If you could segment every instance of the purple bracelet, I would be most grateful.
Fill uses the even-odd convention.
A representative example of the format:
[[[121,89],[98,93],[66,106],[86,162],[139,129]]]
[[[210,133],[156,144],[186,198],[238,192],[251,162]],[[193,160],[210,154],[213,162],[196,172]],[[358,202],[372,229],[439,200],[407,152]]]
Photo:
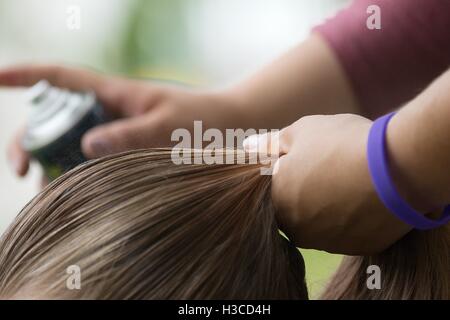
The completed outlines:
[[[432,220],[415,210],[404,201],[396,189],[389,173],[389,167],[387,154],[386,137],[386,132],[389,121],[396,113],[391,113],[380,118],[374,122],[370,131],[368,139],[367,153],[369,169],[374,186],[380,199],[389,210],[397,217],[401,220],[417,229],[423,230],[436,228],[442,226],[450,221],[450,205],[446,207],[441,217],[437,220]]]

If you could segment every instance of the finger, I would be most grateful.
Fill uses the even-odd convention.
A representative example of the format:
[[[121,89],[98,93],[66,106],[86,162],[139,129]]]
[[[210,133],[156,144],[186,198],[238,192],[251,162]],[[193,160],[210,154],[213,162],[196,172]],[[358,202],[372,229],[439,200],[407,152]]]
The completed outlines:
[[[15,66],[0,70],[0,85],[9,86],[31,86],[43,79],[46,79],[52,85],[77,91],[89,89],[95,89],[103,82],[104,78],[98,74],[90,71],[53,65],[22,65],[20,66]]]
[[[12,168],[17,175],[21,176],[25,176],[28,171],[29,167],[30,156],[22,147],[22,139],[24,131],[22,128],[16,135],[13,139],[8,148],[7,154],[9,162]]]
[[[244,140],[243,147],[246,152],[253,153],[253,152],[264,155],[273,156],[279,156],[285,154],[287,151],[287,144],[283,141],[285,134],[283,133],[284,129],[280,131],[273,132],[251,136]]]
[[[247,138],[243,141],[243,147],[245,151],[251,153],[255,153],[269,155],[275,153],[273,152],[279,153],[275,150],[273,150],[275,145],[277,144],[277,133],[267,133],[263,134],[259,134],[251,136]]]
[[[151,147],[161,147],[162,139],[157,139],[165,134],[159,130],[160,123],[151,119],[150,117],[139,117],[129,118],[116,121],[97,127],[89,131],[82,139],[82,149],[85,156],[92,159],[129,150]]]
[[[91,90],[95,92],[99,100],[107,112],[115,116],[128,116],[128,105],[125,100],[130,93],[127,84],[126,80],[110,77],[106,77],[95,72],[86,70],[53,65],[22,65],[0,70],[0,85],[9,86],[31,86],[42,80],[47,80],[51,85],[74,91],[84,91]]]
[[[142,115],[152,107],[156,105],[160,98],[160,90],[151,84],[123,78],[110,78],[105,84],[98,89],[97,96],[107,112],[108,113],[120,117],[133,117]]]

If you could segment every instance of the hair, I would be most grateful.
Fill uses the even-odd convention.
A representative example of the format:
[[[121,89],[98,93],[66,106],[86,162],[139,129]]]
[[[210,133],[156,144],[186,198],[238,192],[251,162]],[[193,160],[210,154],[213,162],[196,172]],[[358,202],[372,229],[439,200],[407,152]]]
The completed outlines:
[[[176,165],[172,162],[170,149],[132,151],[89,162],[63,175],[48,186],[24,208],[3,236],[0,245],[0,296],[5,298],[60,299],[307,299],[304,262],[297,248],[279,233],[270,194],[271,177],[260,175],[261,164],[224,164],[206,165],[202,164]],[[66,283],[68,278],[67,267],[77,265],[81,272],[81,290],[67,290]],[[216,151],[224,155],[231,152],[237,158],[235,151]]]
[[[2,237],[0,244],[0,297],[11,299],[22,298],[41,299],[308,299],[308,294],[305,282],[305,267],[301,254],[293,244],[279,232],[275,210],[270,197],[271,176],[260,175],[261,163],[249,164],[247,154],[242,164],[192,164],[174,165],[169,148],[133,151],[88,162],[67,173],[50,184],[25,207]],[[346,257],[323,294],[322,299],[450,299],[450,231],[448,226],[425,232],[413,231],[383,253],[368,257]],[[369,265],[378,265],[381,270],[381,289],[370,290],[366,285]],[[79,266],[81,273],[81,290],[67,290],[68,270],[69,266]],[[216,151],[219,155],[239,157],[237,151]]]
[[[382,253],[376,255],[364,257],[345,257],[323,294],[321,299],[369,299],[374,300],[379,299],[400,300],[450,300],[450,224],[434,230],[425,231],[413,230],[400,240]],[[378,266],[380,273],[380,289],[368,289],[367,283],[370,279],[371,271],[370,266]]]

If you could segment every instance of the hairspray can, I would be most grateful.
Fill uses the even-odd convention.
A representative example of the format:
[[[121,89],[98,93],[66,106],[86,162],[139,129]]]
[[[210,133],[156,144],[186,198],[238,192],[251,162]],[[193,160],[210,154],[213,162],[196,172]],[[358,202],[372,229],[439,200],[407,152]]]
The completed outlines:
[[[87,160],[81,150],[81,138],[88,130],[107,121],[104,113],[93,92],[73,92],[53,87],[46,81],[41,81],[27,91],[27,102],[30,109],[30,113],[22,143],[24,149],[31,154],[33,159],[39,162],[49,180],[53,180],[57,177]]]

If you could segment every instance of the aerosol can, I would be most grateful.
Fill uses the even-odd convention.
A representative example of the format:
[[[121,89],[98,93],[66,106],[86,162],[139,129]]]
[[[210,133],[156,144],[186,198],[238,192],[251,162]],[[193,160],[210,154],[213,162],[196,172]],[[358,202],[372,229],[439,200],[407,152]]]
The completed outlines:
[[[32,155],[32,158],[38,161],[47,177],[52,180],[87,160],[81,150],[81,137],[90,129],[107,121],[103,109],[97,100],[94,92],[74,92],[54,87],[44,80],[31,87],[26,95],[30,113],[27,123],[24,137],[22,141],[23,148]]]

